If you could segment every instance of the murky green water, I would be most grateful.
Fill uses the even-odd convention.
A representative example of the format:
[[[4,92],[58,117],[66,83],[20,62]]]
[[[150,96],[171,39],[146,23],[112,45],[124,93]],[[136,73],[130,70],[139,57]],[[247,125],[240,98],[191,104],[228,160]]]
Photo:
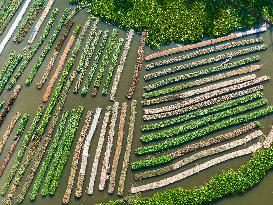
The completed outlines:
[[[19,111],[23,113],[27,112],[31,115],[32,119],[44,93],[46,86],[41,90],[36,90],[36,83],[42,75],[51,55],[48,55],[43,65],[31,86],[27,87],[24,86],[12,109],[1,128],[0,133],[1,135],[15,112]],[[218,205],[231,205],[235,204],[248,205],[268,205],[273,204],[273,172],[270,172],[257,187],[242,195],[222,200],[216,203]],[[236,168],[250,159],[250,155],[226,162],[202,172],[194,176],[167,187],[167,188],[180,187],[190,187],[199,185],[210,179],[210,177],[228,168]],[[99,106],[103,108],[113,103],[109,101],[109,97],[102,97],[101,94],[94,98],[89,95],[82,98],[80,94],[75,95],[70,91],[64,110],[70,110],[80,105],[85,106],[85,112],[88,110],[94,110]],[[134,66],[136,59],[140,36],[135,35],[126,64],[119,89],[118,94],[116,99],[120,102],[126,101],[125,95],[129,87],[131,76],[134,70]],[[257,76],[268,75],[273,78],[273,59],[272,32],[268,31],[262,35],[265,42],[268,47],[267,51],[258,53],[261,57],[261,63],[265,65],[257,72]],[[43,199],[39,196],[34,204],[45,205],[54,204],[61,204],[69,173],[72,157],[72,153],[61,179],[61,182],[54,197],[50,197]],[[117,194],[109,195],[106,191],[101,192],[97,189],[99,173],[95,185],[96,188],[93,196],[89,196],[85,192],[80,200],[76,199],[72,196],[70,205],[82,204],[86,205],[105,201],[117,198]],[[142,76],[147,73],[143,70],[141,74],[139,84],[133,99],[138,100],[138,111],[135,132],[135,138],[133,148],[134,149],[142,145],[139,141],[140,131],[140,126],[142,123],[142,110],[140,104],[141,96],[143,92],[144,81]],[[92,166],[94,153],[97,145],[99,132],[97,131],[95,136],[91,144],[90,155],[85,183],[83,187],[87,187]],[[0,65],[3,66],[11,50],[21,51],[27,41],[16,46],[11,40],[0,57]],[[265,85],[264,93],[270,104],[273,104],[273,90],[272,92],[273,80]],[[27,69],[21,77],[18,83],[23,84],[25,79],[31,68],[34,64],[37,57],[43,49],[41,48],[35,56],[34,60],[32,60]],[[262,120],[264,127],[264,132],[267,133],[271,124],[273,124],[273,115]],[[75,18],[75,21],[83,25],[88,15],[81,11]],[[134,183],[133,174],[130,170],[128,174],[125,190],[129,190],[130,186]],[[66,0],[58,0],[54,5],[62,10],[69,5]],[[104,30],[108,29],[111,30],[115,27],[101,22],[99,28]],[[10,93],[5,92],[1,96],[1,100],[5,100],[9,98]],[[119,29],[119,36],[124,38],[127,35],[125,31]],[[0,180],[0,187],[3,182],[7,174],[7,170]],[[155,191],[143,193],[144,197],[155,193]],[[27,197],[24,203],[25,205],[32,204]],[[122,155],[120,161],[120,168],[125,148],[125,145],[122,151]],[[12,138],[11,137],[3,153],[7,152],[8,146]],[[139,159],[132,154],[131,161]],[[145,54],[152,52],[147,46]],[[12,167],[10,162],[6,170]],[[0,198],[0,204],[3,204],[3,198]],[[1,42],[5,34],[0,37]],[[204,65],[201,69],[208,67]],[[14,161],[15,154],[11,160]],[[100,131],[101,122],[98,128]],[[75,142],[72,148],[74,151]],[[4,156],[0,156],[1,161]],[[166,176],[171,176],[174,172]],[[81,133],[79,129],[77,134]],[[188,168],[188,165],[182,169]],[[127,128],[125,133],[127,135]],[[156,190],[161,191],[165,189]],[[202,162],[201,159],[198,163]],[[101,168],[101,163],[99,169]]]

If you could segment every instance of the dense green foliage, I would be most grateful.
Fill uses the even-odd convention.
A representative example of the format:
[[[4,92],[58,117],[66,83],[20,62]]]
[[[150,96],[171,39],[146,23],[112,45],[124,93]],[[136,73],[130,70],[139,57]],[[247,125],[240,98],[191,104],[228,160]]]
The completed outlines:
[[[233,170],[231,169],[213,177],[206,183],[200,187],[188,189],[177,188],[158,193],[151,197],[143,198],[139,197],[139,195],[136,195],[131,198],[128,198],[129,203],[133,205],[144,205],[161,204],[170,205],[174,204],[179,205],[196,205],[207,204],[220,199],[226,196],[239,194],[245,192],[261,181],[265,175],[273,166],[273,148],[272,146],[268,149],[262,149],[253,155],[250,161],[242,166],[237,170]],[[119,200],[106,203],[104,205],[112,205],[125,204],[125,201]]]
[[[214,37],[228,34],[237,29],[248,28],[256,24],[260,23],[261,19],[252,16],[252,12],[259,17],[265,16],[270,18],[273,14],[273,2],[270,0],[254,0],[250,1],[242,0],[236,0],[236,2],[249,12],[242,12],[240,8],[233,5],[227,0],[169,0],[119,0],[93,0],[89,9],[92,14],[99,16],[108,21],[121,26],[126,29],[133,28],[139,32],[147,29],[149,32],[148,44],[153,47],[157,47],[161,44],[166,44],[172,42],[194,42],[199,41],[205,37]],[[80,0],[68,0],[72,3],[76,3]]]

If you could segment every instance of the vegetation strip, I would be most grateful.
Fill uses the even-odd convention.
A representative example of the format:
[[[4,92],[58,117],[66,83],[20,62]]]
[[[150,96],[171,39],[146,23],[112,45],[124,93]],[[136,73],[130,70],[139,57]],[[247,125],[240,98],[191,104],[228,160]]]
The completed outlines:
[[[12,36],[16,28],[19,24],[29,5],[31,1],[32,0],[26,0],[22,8],[19,13],[16,17],[15,21],[14,22],[11,26],[8,32],[4,38],[3,39],[0,45],[0,56],[3,51],[6,45]],[[3,21],[4,25],[0,23],[1,24],[0,28],[0,32],[2,35],[3,30],[7,25],[9,23],[5,23],[8,21],[4,22]],[[8,11],[5,13],[13,13],[9,11]],[[14,15],[14,14],[15,13],[11,14]],[[1,18],[2,20],[2,17]]]
[[[45,82],[48,78],[50,73],[54,66],[56,60],[63,44],[67,37],[74,23],[72,21],[68,21],[68,23],[66,25],[65,29],[62,34],[53,51],[53,53],[45,70],[43,75],[40,80],[37,84],[37,88],[40,89],[41,89]]]
[[[21,146],[17,154],[15,159],[16,159],[7,176],[5,179],[4,183],[3,183],[1,195],[3,196],[6,195],[6,194],[13,179],[19,167],[22,160],[33,135],[35,134],[36,128],[41,118],[44,111],[44,105],[39,105],[33,120],[30,127],[25,135]]]
[[[239,50],[236,51],[223,54],[220,54],[214,57],[211,57],[207,59],[204,59],[186,64],[181,65],[164,69],[161,70],[153,73],[147,74],[144,77],[145,81],[150,80],[152,79],[161,77],[166,76],[173,73],[179,72],[197,67],[221,61],[221,60],[225,60],[229,58],[232,58],[237,57],[255,52],[260,51],[267,49],[267,46],[263,44],[263,45],[254,46],[252,47]]]
[[[29,114],[24,114],[21,119],[18,126],[17,131],[14,138],[13,139],[9,148],[1,163],[0,168],[0,176],[2,176],[10,160],[17,145],[21,137],[22,136],[26,126],[29,119]]]
[[[249,103],[245,105],[237,106],[233,108],[222,111],[202,118],[195,121],[191,121],[182,125],[165,129],[160,131],[142,135],[140,138],[141,141],[146,143],[155,141],[157,140],[161,140],[180,135],[199,128],[203,126],[205,126],[223,119],[231,117],[238,114],[241,114],[248,111],[253,110],[267,104],[267,101],[264,97],[263,99]]]
[[[70,126],[69,125],[64,134],[64,138],[66,139],[65,146],[63,151],[59,162],[50,185],[49,189],[49,193],[50,195],[54,195],[59,184],[60,179],[66,163],[70,154],[70,152],[75,135],[79,125],[84,108],[81,105],[80,107],[76,109],[76,113],[77,113],[73,119],[73,121]]]
[[[121,50],[122,44],[123,46],[124,39],[121,38],[117,41],[119,42],[115,44],[112,59],[108,69],[108,73],[105,80],[102,90],[102,94],[105,95],[107,95],[109,90],[110,85],[112,80],[113,74],[115,70],[118,60]]]
[[[126,102],[123,103],[122,104],[120,118],[118,132],[117,144],[116,148],[112,165],[112,168],[109,181],[108,193],[114,193],[116,176],[117,175],[119,160],[121,153],[122,146],[124,133],[124,129],[126,121],[126,115],[128,106]]]
[[[169,78],[161,80],[149,85],[144,87],[146,91],[150,91],[155,90],[161,87],[173,84],[181,81],[193,79],[197,77],[200,77],[213,74],[222,71],[233,69],[237,67],[256,62],[260,60],[260,57],[258,56],[253,56],[251,57],[245,58],[234,62],[223,64],[225,65],[221,65],[202,70],[184,74]]]
[[[89,71],[88,75],[85,81],[84,82],[81,92],[81,95],[84,96],[87,94],[92,81],[94,75],[96,71],[98,66],[99,66],[99,61],[103,54],[104,49],[107,43],[107,40],[109,35],[109,31],[107,30],[103,32],[102,40],[101,41],[97,51],[91,67]]]
[[[134,170],[139,170],[145,168],[157,166],[168,163],[175,159],[183,156],[186,154],[196,150],[216,144],[225,141],[238,137],[256,128],[260,128],[261,124],[257,122],[253,122],[248,124],[243,126],[243,127],[221,135],[211,138],[202,140],[198,142],[194,143],[191,144],[177,150],[169,154],[164,154],[160,156],[157,156],[142,160],[137,161],[132,163],[131,165],[131,169]],[[135,178],[138,178],[136,174]]]
[[[0,128],[3,123],[8,113],[12,107],[19,94],[19,91],[20,93],[22,87],[21,85],[17,85],[14,89],[8,101],[7,101],[5,105],[0,113]]]
[[[92,118],[92,111],[88,111],[85,118],[84,124],[82,128],[81,132],[76,145],[72,161],[71,168],[69,176],[67,185],[63,198],[63,202],[64,204],[68,204],[70,200],[70,198],[74,183],[76,175],[78,165],[82,148],[90,127],[90,125]]]
[[[196,86],[198,86],[209,83],[214,82],[232,77],[239,75],[241,75],[254,72],[258,70],[263,66],[261,65],[250,65],[252,66],[248,66],[244,67],[234,70],[228,72],[222,73],[215,75],[190,82],[185,83],[171,87],[164,88],[162,89],[158,89],[150,92],[144,93],[142,97],[146,99],[149,98],[157,97],[165,94],[169,94],[185,90],[185,89],[192,88]]]
[[[20,112],[16,112],[16,113],[12,118],[3,134],[3,135],[0,141],[0,154],[1,154],[6,143],[15,125],[21,116],[21,113]]]
[[[68,43],[67,43],[63,53],[59,62],[58,66],[55,71],[49,82],[48,87],[47,87],[45,92],[43,96],[43,102],[47,102],[57,79],[63,69],[65,65],[66,60],[70,51],[79,32],[80,28],[80,26],[77,26],[73,33],[70,37]]]
[[[13,39],[14,42],[19,43],[22,41],[30,29],[32,25],[42,9],[43,6],[45,2],[45,0],[34,0],[34,1],[31,6],[28,12],[24,18]]]
[[[190,112],[202,108],[214,105],[217,105],[226,101],[227,101],[251,94],[263,90],[263,86],[261,85],[253,87],[247,89],[238,91],[228,94],[217,97],[212,98],[195,104],[180,108],[172,111],[161,113],[146,115],[143,116],[143,120],[147,121],[161,119],[175,116]]]
[[[85,178],[87,163],[88,163],[89,151],[92,139],[94,135],[99,122],[100,117],[102,109],[103,108],[97,108],[88,134],[85,140],[83,147],[81,163],[78,178],[77,184],[76,193],[80,193],[81,196],[81,194],[83,185]]]
[[[238,84],[216,90],[209,93],[207,93],[200,95],[196,97],[191,98],[178,103],[173,104],[158,108],[144,109],[144,113],[147,114],[152,114],[171,111],[184,107],[185,107],[192,104],[195,104],[201,101],[201,102],[207,99],[211,99],[213,97],[228,93],[233,92],[240,89],[252,86],[263,83],[269,80],[270,78],[267,76],[263,76],[252,80]]]
[[[195,112],[186,114],[178,117],[176,118],[170,119],[152,124],[144,125],[142,127],[142,131],[150,131],[158,129],[167,127],[184,122],[200,117],[206,116],[210,114],[216,113],[224,110],[232,108],[235,106],[250,102],[252,101],[263,97],[263,93],[261,92],[257,92],[240,98],[229,101],[226,101],[222,103],[206,109],[202,109]]]
[[[213,84],[200,88],[196,89],[181,93],[170,95],[168,95],[152,99],[149,99],[142,101],[142,105],[149,106],[149,105],[153,105],[171,101],[183,99],[209,92],[219,89],[234,85],[252,80],[256,78],[256,76],[255,74],[251,74],[242,77],[229,80],[223,81]]]
[[[252,121],[270,114],[273,112],[273,107],[271,106],[267,106],[269,107],[263,109],[246,114],[227,119],[206,127],[176,138],[165,141],[162,143],[139,148],[135,150],[135,153],[139,155],[147,154],[165,150],[171,148],[179,146],[184,143],[191,140],[204,136],[212,132],[218,131],[235,125]]]
[[[96,96],[98,92],[98,90],[102,82],[104,73],[108,64],[109,64],[111,57],[111,55],[115,46],[115,43],[117,38],[118,30],[114,29],[112,30],[111,36],[107,45],[106,44],[105,52],[102,58],[101,64],[94,82],[94,86],[93,90],[91,94],[92,96]]]
[[[2,70],[1,68],[0,75],[0,94],[2,93],[7,83],[11,77],[15,70],[17,66],[21,61],[22,59],[22,55],[18,54],[14,51],[12,51],[9,56],[7,63],[4,66]]]
[[[154,189],[161,187],[163,187],[175,182],[183,179],[199,172],[213,166],[228,160],[245,155],[253,153],[258,150],[262,147],[262,145],[259,141],[258,143],[247,148],[229,153],[213,159],[201,164],[197,165],[197,166],[185,171],[175,175],[171,177],[166,178],[162,180],[139,186],[133,187],[131,189],[131,193],[135,193],[149,190]]]
[[[104,190],[106,182],[106,181],[108,178],[108,174],[110,170],[110,165],[109,165],[112,148],[114,139],[116,122],[118,117],[119,103],[120,102],[115,102],[113,106],[112,116],[111,117],[108,135],[106,147],[103,160],[102,167],[99,184],[99,190]]]
[[[219,43],[230,40],[239,38],[245,36],[252,35],[258,33],[263,32],[267,30],[267,26],[266,25],[262,25],[260,28],[256,29],[252,29],[245,32],[242,32],[232,33],[226,36],[220,37],[215,39],[211,39],[206,41],[202,41],[198,43],[194,44],[180,46],[178,47],[172,48],[154,53],[147,56],[145,58],[146,61],[161,57],[171,55],[180,52],[196,49],[207,46]]]
[[[130,49],[132,40],[134,35],[134,31],[133,29],[129,29],[131,30],[127,33],[125,45],[123,51],[121,55],[121,58],[114,78],[113,83],[111,90],[110,96],[110,100],[114,101],[115,99],[116,94],[121,77],[123,70],[124,69],[126,60]]]
[[[76,94],[79,92],[81,86],[85,75],[86,75],[89,64],[90,65],[92,57],[94,53],[99,40],[102,33],[102,30],[98,30],[95,34],[92,32],[95,32],[97,28],[97,23],[90,32],[89,37],[87,41],[88,44],[93,38],[93,41],[89,43],[91,44],[89,49],[89,45],[87,49],[85,46],[84,52],[82,55],[86,53],[86,59],[80,59],[79,66],[82,64],[84,64],[82,68],[80,67],[76,68],[79,73],[78,80],[77,78],[76,84],[73,90],[73,93]],[[94,39],[93,37],[94,34]]]
[[[231,149],[244,145],[249,142],[259,137],[263,136],[263,131],[259,130],[252,133],[241,139],[236,140],[231,142],[220,145],[216,147],[211,148],[199,151],[199,152],[181,160],[174,163],[170,165],[153,170],[144,172],[142,173],[136,174],[135,177],[137,180],[144,179],[148,178],[162,175],[178,169],[188,164],[200,159],[213,155],[218,154]]]
[[[30,35],[28,41],[29,44],[32,44],[34,42],[36,35],[37,35],[42,24],[46,18],[55,0],[48,0],[46,7],[44,9],[42,14],[39,19],[36,23],[34,27],[34,29]]]
[[[56,152],[58,145],[61,141],[61,137],[63,133],[68,116],[68,112],[64,112],[58,125],[56,133],[54,137],[51,145],[49,150],[48,150],[44,160],[42,163],[35,181],[34,182],[32,190],[30,194],[30,200],[33,201],[36,199],[39,189],[42,184],[44,178],[48,167],[49,167],[51,160]],[[21,190],[21,192],[17,198],[17,202],[21,203],[22,202],[24,198],[24,193],[23,195]]]
[[[142,32],[141,37],[140,45],[138,49],[138,53],[137,60],[131,82],[129,89],[127,93],[127,98],[130,99],[131,99],[134,93],[137,86],[137,84],[141,70],[143,61],[144,54],[145,42],[148,36],[148,30],[147,32],[146,30]]]
[[[203,55],[208,55],[208,54],[221,51],[237,47],[249,45],[263,42],[263,39],[260,37],[258,38],[244,39],[244,40],[229,42],[215,46],[207,48],[200,50],[194,51],[191,53],[186,54],[176,57],[165,60],[159,61],[152,63],[149,64],[145,66],[145,69],[152,69],[161,66],[163,66],[183,61],[196,57]]]
[[[137,101],[135,100],[133,100],[131,104],[131,110],[129,123],[129,127],[127,139],[126,146],[127,147],[125,152],[124,157],[121,173],[118,188],[118,195],[121,196],[123,195],[124,191],[125,182],[129,164],[130,154],[131,156],[131,151],[133,140],[135,124],[136,116],[136,109]]]
[[[100,158],[103,146],[105,140],[105,136],[109,122],[112,107],[110,106],[109,105],[106,109],[105,115],[104,116],[100,133],[99,138],[98,144],[97,146],[95,155],[92,167],[91,174],[89,182],[88,190],[88,194],[93,194],[94,186],[95,181],[96,177]],[[79,198],[80,196],[81,198],[82,190],[82,185],[80,185],[76,190],[75,196]]]
[[[37,52],[38,50],[44,42],[47,37],[49,34],[53,26],[59,12],[58,8],[54,9],[43,32],[37,42],[32,46],[26,46],[23,51],[23,55],[22,53],[23,58],[21,63],[10,81],[7,86],[7,90],[11,90],[17,82],[20,77],[25,70],[31,60]],[[63,25],[66,18],[69,12],[69,9],[66,9],[63,14],[58,24],[61,25]]]

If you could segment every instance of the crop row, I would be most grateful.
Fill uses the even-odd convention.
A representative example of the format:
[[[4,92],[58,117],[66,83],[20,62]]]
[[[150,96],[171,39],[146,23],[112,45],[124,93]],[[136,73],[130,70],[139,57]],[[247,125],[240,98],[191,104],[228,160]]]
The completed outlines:
[[[95,155],[92,167],[90,178],[89,182],[88,191],[89,194],[93,194],[94,186],[98,168],[100,158],[103,146],[107,129],[109,122],[112,107],[110,106],[109,105],[106,109],[105,115],[104,116],[100,133],[99,138],[98,144],[97,146]],[[83,184],[79,184],[78,182],[77,186],[77,188],[75,194],[76,197],[81,197]],[[77,181],[79,182],[80,180]],[[79,176],[80,178],[80,175]],[[83,180],[82,181],[83,183]]]
[[[59,76],[65,65],[66,60],[77,36],[79,32],[80,28],[80,26],[78,25],[73,32],[73,33],[70,37],[61,57],[57,67],[55,70],[55,71],[49,82],[49,83],[43,96],[43,102],[47,102],[50,96],[56,81]]]
[[[258,122],[252,122],[240,128],[224,134],[214,137],[208,139],[204,139],[186,146],[175,151],[169,154],[165,154],[158,156],[148,158],[134,162],[131,165],[131,169],[134,170],[138,170],[151,167],[159,166],[170,162],[177,158],[184,156],[184,155],[194,151],[200,149],[219,143],[238,137],[257,128],[261,128],[261,124]],[[135,175],[135,177],[138,181],[138,178],[139,175]]]
[[[176,57],[165,60],[159,61],[152,63],[149,64],[145,66],[145,69],[149,70],[150,69],[175,63],[186,60],[203,55],[208,55],[208,54],[233,48],[242,46],[254,44],[263,42],[263,40],[261,37],[259,38],[245,39],[240,41],[236,41],[230,42],[223,44],[207,48],[200,50],[195,51],[191,53]]]
[[[260,45],[247,48],[227,53],[221,54],[220,54],[216,56],[205,59],[200,60],[177,66],[164,69],[161,70],[153,73],[147,74],[144,77],[145,81],[150,80],[156,78],[163,77],[170,74],[186,70],[205,65],[210,64],[224,60],[229,58],[240,57],[240,56],[252,53],[259,51],[263,51],[263,50],[267,49],[267,46],[263,44],[264,45]]]
[[[57,25],[55,29],[54,30],[53,34],[51,35],[49,40],[41,54],[38,58],[36,62],[32,68],[25,82],[26,85],[30,85],[32,82],[37,73],[45,59],[47,55],[52,48],[58,36],[62,29],[62,25]],[[73,24],[73,23],[70,22],[72,21],[68,21],[68,22],[68,27],[73,26]],[[72,24],[72,25],[69,25],[70,24]]]
[[[6,195],[6,194],[13,179],[17,171],[26,151],[29,144],[35,132],[37,126],[41,118],[44,111],[44,107],[43,105],[39,105],[33,120],[30,127],[25,135],[21,146],[18,152],[12,167],[9,172],[3,184],[2,189],[1,196]]]
[[[4,132],[4,133],[0,141],[0,154],[1,154],[6,143],[15,125],[21,116],[21,113],[20,112],[16,112],[16,113],[12,118]]]
[[[245,105],[237,106],[233,108],[217,113],[212,114],[195,121],[191,121],[182,125],[163,130],[158,132],[142,135],[140,138],[141,141],[146,143],[158,140],[160,140],[172,137],[183,134],[189,131],[191,131],[210,124],[224,119],[229,118],[238,114],[241,114],[248,111],[253,110],[267,104],[267,100],[263,98],[263,99],[249,103]]]
[[[28,12],[23,19],[23,20],[20,26],[13,39],[14,42],[19,43],[21,42],[30,29],[35,20],[38,16],[45,2],[45,0],[34,0],[34,1],[31,6]]]
[[[2,93],[5,88],[6,85],[9,80],[14,72],[17,66],[21,61],[22,60],[22,56],[21,55],[16,53],[17,52],[12,52],[10,55],[10,56],[7,63],[4,67],[1,73],[0,84],[0,94]]]
[[[12,141],[10,146],[5,156],[4,156],[0,166],[0,176],[2,176],[10,160],[17,145],[21,137],[22,136],[26,126],[29,119],[29,114],[24,114],[20,120],[15,136]]]
[[[67,37],[74,23],[72,21],[68,21],[62,34],[53,51],[53,53],[45,70],[43,75],[40,80],[37,84],[37,88],[40,89],[41,89],[45,82],[47,80],[50,73],[54,66],[56,60],[63,44]]]
[[[127,98],[130,99],[131,99],[134,93],[137,86],[137,84],[141,70],[143,61],[144,55],[145,42],[148,36],[148,31],[146,30],[142,32],[141,37],[140,44],[138,50],[137,60],[131,82],[129,89],[127,93]]]
[[[193,79],[197,77],[201,77],[204,76],[209,75],[223,71],[233,69],[237,67],[256,62],[260,60],[260,57],[258,56],[254,56],[246,58],[234,62],[223,64],[225,65],[216,66],[206,69],[189,73],[184,74],[169,78],[161,80],[152,84],[148,85],[144,87],[146,91],[156,90],[157,89],[164,86],[170,85],[174,83],[180,82],[180,81]]]
[[[7,88],[9,90],[13,88],[13,87],[17,82],[20,77],[24,71],[35,54],[41,46],[49,34],[53,26],[59,12],[58,8],[54,9],[49,19],[45,28],[39,38],[37,42],[32,46],[26,46],[23,51],[23,59],[21,63],[15,73],[10,82],[8,83]],[[63,25],[64,21],[66,18],[68,14],[69,10],[65,10],[64,14],[62,16],[61,21],[60,19],[59,25]]]
[[[131,29],[127,34],[126,40],[123,51],[121,55],[121,57],[116,73],[114,78],[113,83],[111,90],[110,96],[110,100],[114,101],[115,99],[115,98],[119,83],[121,77],[125,64],[131,44],[134,35],[134,31]]]
[[[142,105],[146,106],[151,105],[158,104],[171,101],[189,98],[194,96],[202,94],[226,87],[241,83],[252,80],[256,78],[256,76],[255,74],[251,74],[242,77],[224,81],[206,86],[201,88],[195,89],[185,92],[176,94],[168,95],[152,99],[149,99],[142,101]]]
[[[42,163],[35,181],[33,185],[33,186],[32,190],[30,194],[30,198],[32,201],[36,199],[37,194],[41,185],[45,175],[48,167],[50,164],[50,162],[53,157],[62,138],[61,137],[63,133],[68,116],[68,112],[64,112],[58,125],[56,133],[54,137],[51,145],[49,150],[48,150],[46,155],[45,158]],[[18,199],[21,198],[20,193],[18,196]]]
[[[117,143],[115,152],[112,165],[112,169],[110,175],[109,182],[108,193],[114,193],[116,176],[117,174],[119,162],[119,158],[120,158],[123,141],[124,133],[124,129],[126,121],[127,108],[128,106],[126,102],[122,103],[120,118],[118,130]]]
[[[28,41],[29,44],[32,44],[35,39],[35,38],[38,33],[41,26],[48,14],[55,0],[49,0],[47,3],[47,4],[44,9],[43,12],[38,20],[35,25],[33,30],[30,35]]]
[[[126,148],[123,161],[120,178],[118,188],[118,193],[116,193],[120,196],[122,196],[124,192],[124,189],[126,178],[129,165],[130,155],[131,157],[131,152],[133,141],[135,125],[137,111],[136,113],[137,100],[133,100],[131,103],[130,117],[129,122],[129,126],[127,139],[126,144]]]
[[[67,128],[64,134],[65,142],[65,146],[63,150],[62,151],[61,157],[57,167],[54,173],[54,176],[51,182],[51,184],[49,188],[49,194],[54,195],[59,184],[60,179],[66,163],[69,157],[72,144],[74,140],[75,135],[79,125],[83,111],[84,108],[80,106],[79,108],[74,111],[76,111],[76,115],[70,120],[74,120],[70,123],[72,124],[69,123]]]
[[[89,155],[89,151],[92,139],[94,136],[96,130],[99,123],[100,116],[101,114],[102,108],[97,108],[88,134],[85,140],[82,153],[81,165],[79,166],[81,167],[79,173],[77,185],[77,190],[82,190],[83,185],[85,178],[86,171],[88,160]]]
[[[247,148],[232,152],[213,159],[198,165],[194,167],[182,172],[167,178],[154,182],[139,186],[132,187],[131,189],[131,193],[136,193],[153,189],[155,189],[169,185],[178,181],[186,178],[200,172],[201,171],[209,168],[225,161],[238,157],[253,153],[260,149],[263,145],[259,142]]]
[[[222,73],[207,77],[196,80],[190,82],[182,83],[178,85],[172,87],[162,88],[164,89],[159,89],[146,93],[143,94],[143,98],[150,98],[160,96],[165,94],[169,94],[177,92],[182,91],[185,89],[191,88],[209,83],[214,82],[232,77],[234,76],[241,75],[254,72],[260,69],[262,65],[251,65],[249,66],[248,66]]]
[[[214,39],[210,39],[206,41],[202,41],[195,44],[194,44],[172,48],[154,53],[149,55],[145,57],[145,60],[151,60],[157,58],[174,54],[180,52],[191,50],[207,46],[219,43],[230,40],[239,38],[241,37],[250,35],[266,31],[267,29],[266,23],[259,28],[255,29],[253,29],[243,32],[233,33],[226,36],[221,37]]]
[[[178,161],[170,165],[153,170],[144,172],[136,175],[136,178],[139,180],[162,175],[178,169],[188,164],[196,161],[197,160],[213,155],[218,154],[245,144],[259,137],[263,136],[263,131],[262,133],[261,129],[250,134],[243,138],[214,147],[199,151],[199,152],[192,155],[188,157]]]
[[[93,41],[89,44],[91,44],[89,48],[88,46],[88,51],[86,47],[84,51],[85,53],[85,51],[87,52],[87,56],[85,60],[83,61],[85,62],[83,67],[81,68],[78,67],[79,71],[78,70],[79,74],[78,79],[77,78],[76,84],[73,90],[73,93],[76,94],[78,93],[82,84],[83,79],[87,72],[89,66],[91,62],[92,57],[95,51],[95,49],[97,45],[99,40],[102,33],[102,30],[98,30],[95,34],[93,33],[91,33],[92,31],[95,32],[97,28],[97,27],[98,26],[94,27],[93,28],[90,33],[89,37],[90,37],[90,42],[93,38]],[[80,60],[79,64],[79,66],[81,62]],[[93,36],[94,34],[94,38]],[[87,39],[89,40],[89,38]]]
[[[84,82],[81,92],[81,95],[85,96],[87,94],[91,83],[95,72],[96,72],[97,68],[99,65],[99,61],[103,54],[104,49],[107,43],[107,40],[109,35],[109,31],[107,29],[103,34],[102,39],[99,46],[95,56],[93,60],[93,62],[88,74],[87,78]]]
[[[5,118],[12,107],[14,103],[17,98],[22,87],[21,85],[17,85],[14,89],[9,99],[6,103],[1,112],[0,113],[0,126],[1,126]]]
[[[189,105],[195,104],[202,101],[213,98],[213,97],[228,93],[233,92],[240,89],[252,86],[263,83],[269,80],[270,78],[267,76],[263,76],[249,81],[223,88],[207,93],[200,95],[199,96],[184,100],[184,101],[170,105],[164,106],[164,107],[148,109],[144,109],[144,113],[147,114],[152,114],[166,112],[171,111],[185,107]]]
[[[252,101],[263,97],[263,93],[262,92],[258,92],[240,98],[229,101],[225,101],[222,103],[215,106],[204,109],[197,110],[196,112],[189,113],[175,118],[163,121],[158,122],[153,124],[143,125],[142,127],[142,131],[149,131],[167,127],[177,124],[183,123],[190,120],[201,117],[206,116],[206,115],[215,113],[228,109],[232,108],[235,106],[251,102]]]
[[[273,112],[273,107],[271,106],[267,106],[269,107],[263,109],[246,114],[227,119],[222,121],[206,127],[176,138],[168,140],[162,143],[148,146],[139,148],[135,150],[136,155],[141,155],[150,153],[154,153],[160,151],[179,146],[184,143],[191,140],[202,137],[211,133],[217,131],[233,126],[252,121],[270,114]]]
[[[109,64],[111,57],[111,55],[113,51],[117,37],[118,31],[119,30],[113,29],[111,36],[107,45],[105,49],[105,52],[102,58],[99,70],[98,71],[97,76],[95,79],[94,83],[94,87],[91,95],[94,96],[96,96],[99,88],[101,84],[103,77],[105,71],[108,64]]]
[[[20,193],[18,196],[17,201],[19,203],[21,203],[24,199],[35,175],[37,172],[40,164],[43,158],[43,156],[50,142],[54,132],[56,126],[64,106],[68,93],[76,75],[76,71],[72,72],[68,78],[68,80],[65,85],[61,94],[57,106],[56,104],[56,109],[51,120],[51,122],[47,132],[44,139],[43,138],[41,143],[40,141],[40,137],[35,137],[35,142],[32,149],[30,153],[27,153],[31,156],[35,153],[38,146],[39,145],[40,145],[37,151],[38,154],[36,156],[24,184]],[[25,167],[29,166],[30,160],[31,162],[32,157],[30,157],[29,156],[29,160],[24,163]]]
[[[109,165],[111,153],[113,145],[114,138],[115,132],[116,122],[118,117],[119,103],[120,102],[115,102],[113,106],[113,109],[109,127],[108,136],[106,145],[106,149],[104,154],[104,158],[103,158],[101,174],[99,184],[99,190],[104,190],[108,176],[109,171],[110,173],[110,165]]]
[[[5,5],[4,3],[4,7],[5,13],[4,11],[2,16],[1,14],[0,23],[0,35],[2,34],[16,12],[20,6],[22,4],[23,0],[10,0],[12,1],[8,1]]]
[[[108,73],[105,80],[102,90],[102,94],[107,96],[109,89],[112,79],[114,71],[117,65],[118,60],[121,50],[122,44],[123,46],[124,39],[120,38],[118,42],[119,43],[116,43],[114,47],[112,59],[108,69]]]
[[[92,111],[88,111],[85,118],[84,124],[83,126],[75,148],[71,166],[70,175],[69,173],[68,181],[65,192],[63,198],[63,204],[68,204],[70,200],[70,198],[74,183],[78,166],[82,148],[90,127],[90,125],[92,118]]]
[[[214,97],[210,99],[203,101],[184,107],[171,111],[166,112],[162,113],[144,115],[143,118],[145,121],[161,119],[165,118],[172,117],[179,115],[181,115],[188,112],[194,111],[198,109],[208,107],[213,105],[217,105],[223,102],[227,101],[240,97],[248,95],[253,93],[258,92],[263,90],[263,86],[261,85],[253,87],[247,89],[236,91],[232,93],[224,95],[218,97]]]

